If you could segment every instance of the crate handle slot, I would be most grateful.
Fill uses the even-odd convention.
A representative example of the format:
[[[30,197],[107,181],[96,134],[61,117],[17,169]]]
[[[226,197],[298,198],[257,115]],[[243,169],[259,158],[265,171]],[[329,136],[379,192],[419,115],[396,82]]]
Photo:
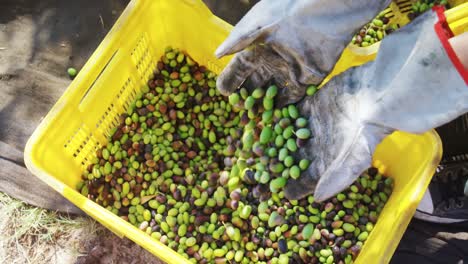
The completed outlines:
[[[112,61],[118,52],[119,50],[118,48],[112,55],[106,63],[95,79],[90,86],[86,91],[82,97],[80,101],[79,106],[81,107],[82,102],[85,100],[87,96],[101,76],[107,68],[108,66]]]

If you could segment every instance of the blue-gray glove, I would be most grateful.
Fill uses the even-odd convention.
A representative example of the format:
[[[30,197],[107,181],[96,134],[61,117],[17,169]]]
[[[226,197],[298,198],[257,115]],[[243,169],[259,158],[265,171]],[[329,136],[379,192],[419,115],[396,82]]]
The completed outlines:
[[[248,79],[252,82],[252,86],[260,87],[270,80],[274,80],[277,86],[288,89],[281,89],[277,98],[278,105],[296,102],[304,96],[306,87],[312,84],[317,85],[324,79],[333,68],[343,50],[350,41],[355,32],[374,17],[389,4],[390,0],[261,0],[249,11],[235,27],[229,36],[216,51],[216,56],[220,57],[238,52],[226,68],[218,78],[217,85],[223,95],[228,95],[237,89]]]
[[[377,145],[386,136],[396,130],[400,130],[415,133],[422,133],[448,122],[468,111],[468,70],[461,67],[455,68],[457,58],[449,55],[442,43],[449,45],[442,26],[435,12],[430,11],[417,18],[410,24],[390,35],[383,40],[376,60],[360,67],[352,68],[331,80],[313,96],[301,101],[298,105],[301,115],[309,117],[309,123],[313,136],[305,147],[300,148],[299,156],[313,160],[307,171],[303,172],[299,180],[289,180],[285,190],[285,196],[291,199],[298,199],[312,193],[317,201],[322,201],[331,197],[352,184],[361,173],[371,165],[372,155]],[[444,41],[439,40],[438,32],[441,37]]]

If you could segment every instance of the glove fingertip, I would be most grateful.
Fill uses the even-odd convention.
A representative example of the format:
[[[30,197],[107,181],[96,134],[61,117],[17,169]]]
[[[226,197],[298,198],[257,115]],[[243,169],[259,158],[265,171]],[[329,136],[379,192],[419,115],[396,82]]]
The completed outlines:
[[[218,89],[222,95],[227,96],[228,96],[240,87],[245,80],[246,79],[238,75],[229,69],[227,69],[221,73],[218,77],[216,84]]]
[[[215,50],[215,55],[218,59],[223,57],[227,55],[233,54],[242,50],[252,44],[255,39],[254,37],[241,37],[231,38],[231,36],[230,36]]]
[[[224,96],[228,96],[236,89],[232,89],[230,86],[226,86],[224,81],[220,78],[218,78],[217,83],[217,87],[220,93]]]
[[[240,87],[258,67],[258,62],[255,58],[255,53],[248,51],[242,51],[234,56],[234,57],[218,77],[217,82],[217,86],[220,92],[225,96],[229,95]]]
[[[309,195],[313,194],[314,191],[316,186],[316,181],[313,180],[310,176],[306,175],[302,175],[299,179],[295,180],[296,179],[289,179],[287,184],[284,190],[285,197],[289,200],[298,200],[303,198]]]
[[[232,52],[230,52],[230,49],[233,48],[226,45],[229,44],[225,41],[217,48],[215,52],[215,56],[219,59],[229,54],[232,54]]]

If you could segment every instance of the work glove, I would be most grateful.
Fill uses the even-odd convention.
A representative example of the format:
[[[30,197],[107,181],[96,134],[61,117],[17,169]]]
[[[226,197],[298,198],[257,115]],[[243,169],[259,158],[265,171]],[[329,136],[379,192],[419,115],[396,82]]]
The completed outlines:
[[[323,201],[335,195],[353,183],[361,173],[371,165],[372,155],[377,145],[385,137],[397,129],[412,133],[422,133],[448,122],[468,111],[468,72],[462,65],[451,48],[448,39],[450,33],[444,20],[439,20],[438,15],[443,17],[443,12],[430,11],[417,18],[410,24],[390,35],[383,40],[376,60],[360,67],[352,68],[331,80],[312,97],[307,97],[297,105],[302,115],[309,117],[309,125],[313,135],[306,145],[299,150],[299,156],[313,160],[311,164],[298,180],[290,179],[285,189],[285,196],[290,199],[299,199],[313,193],[316,201]]]
[[[343,50],[361,26],[368,22],[389,4],[390,0],[262,0],[249,11],[235,27],[227,39],[216,49],[216,57],[220,57],[238,52],[218,78],[217,86],[222,94],[228,95],[240,87],[246,80],[250,80],[250,87],[260,87],[270,80],[274,80],[278,87],[288,89],[280,89],[278,97],[279,106],[295,102],[304,97],[306,86],[319,84],[333,68]]]

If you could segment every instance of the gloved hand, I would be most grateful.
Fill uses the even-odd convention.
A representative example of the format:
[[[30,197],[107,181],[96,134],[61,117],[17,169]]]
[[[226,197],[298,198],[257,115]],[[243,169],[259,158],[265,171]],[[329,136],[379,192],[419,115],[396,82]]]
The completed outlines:
[[[302,116],[308,116],[313,137],[305,147],[300,148],[299,155],[313,160],[307,171],[303,172],[299,180],[289,180],[285,190],[285,196],[290,199],[298,199],[312,193],[317,201],[322,201],[331,197],[352,184],[361,173],[371,165],[371,158],[377,144],[386,136],[396,130],[401,130],[413,133],[421,133],[445,123],[468,111],[468,71],[462,67],[455,55],[450,57],[450,47],[446,50],[443,45],[451,47],[443,30],[434,31],[443,28],[435,12],[430,11],[416,19],[411,23],[383,40],[376,60],[363,66],[353,68],[334,78],[312,97],[307,97],[297,105]]]
[[[306,86],[319,84],[333,68],[346,45],[350,42],[355,32],[364,24],[369,21],[389,4],[390,0],[262,0],[251,9],[236,26],[229,36],[216,52],[217,57],[239,52],[233,59],[218,78],[217,85],[223,95],[228,95],[240,87],[245,80],[249,79],[253,87],[261,87],[266,81],[273,79],[278,87],[287,89],[280,89],[277,101],[283,104],[297,102],[305,93]]]

